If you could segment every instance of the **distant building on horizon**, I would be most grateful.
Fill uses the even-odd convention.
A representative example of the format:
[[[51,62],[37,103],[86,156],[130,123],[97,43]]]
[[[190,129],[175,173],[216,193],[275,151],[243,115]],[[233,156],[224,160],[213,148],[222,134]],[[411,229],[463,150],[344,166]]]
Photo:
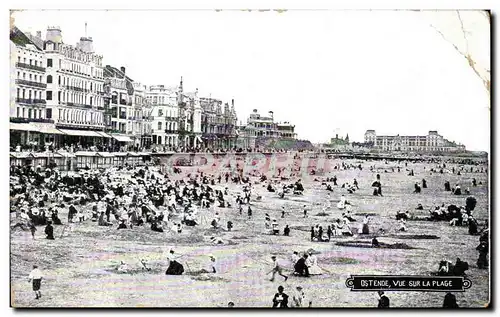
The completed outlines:
[[[402,136],[398,135],[394,136],[384,135],[376,135],[375,130],[366,130],[364,138],[365,143],[373,146],[373,148],[385,151],[404,151],[427,152],[461,152],[466,150],[465,146],[445,139],[443,136],[439,135],[437,131],[430,131],[426,136]]]
[[[238,128],[238,143],[240,147],[246,148],[265,147],[272,140],[294,140],[298,137],[295,131],[295,126],[289,122],[285,122],[279,123],[274,121],[274,113],[270,110],[267,116],[259,114],[257,109],[254,109],[247,120],[247,124],[241,124]]]

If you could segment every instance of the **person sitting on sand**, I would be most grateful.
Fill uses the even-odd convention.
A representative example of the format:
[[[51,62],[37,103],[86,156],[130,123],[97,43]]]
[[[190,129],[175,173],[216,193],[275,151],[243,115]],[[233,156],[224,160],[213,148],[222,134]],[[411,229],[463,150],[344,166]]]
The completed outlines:
[[[284,229],[284,236],[289,236],[290,234],[290,230],[289,225],[286,225]]]
[[[308,267],[306,263],[308,256],[307,252],[306,254],[305,252],[302,257],[298,259],[294,266],[294,274],[297,275],[305,277],[309,277],[309,271]]]
[[[128,265],[122,261],[120,261],[120,263],[116,269],[119,273],[127,273],[129,270],[130,269]]]
[[[47,226],[45,228],[46,239],[54,240],[54,231],[51,220],[47,224]]]
[[[415,187],[414,193],[421,193],[421,188],[418,183],[419,182],[415,183],[414,187]]]
[[[98,222],[98,225],[101,226],[111,226],[112,224],[112,223],[107,221],[104,219],[105,215],[104,212],[101,212]]]
[[[224,244],[224,240],[223,242],[222,238],[218,237],[211,237],[210,240],[212,244],[216,245],[220,244]]]
[[[157,232],[164,232],[163,228],[160,222],[155,217],[151,222],[151,230]]]
[[[120,222],[119,226],[118,226],[117,230],[122,229],[128,229],[125,223],[125,221],[123,218]]]
[[[208,257],[209,257],[209,260],[206,266],[207,267],[202,269],[201,268],[200,273],[206,273],[213,274],[217,273],[216,264],[216,260],[214,256],[210,254]]]
[[[443,261],[440,262],[438,270],[437,275],[441,276],[445,276],[449,275],[450,271],[450,267],[452,264],[451,262],[443,260]]]
[[[400,226],[398,230],[401,231],[407,231],[406,224],[406,219],[402,218],[399,220],[399,224]]]
[[[279,235],[279,224],[278,224],[276,219],[273,219],[272,224],[271,222],[272,230],[272,234],[275,235]]]
[[[456,195],[461,195],[461,189],[459,185],[460,184],[456,184],[455,188],[452,191],[453,194]]]
[[[315,256],[311,250],[309,253],[308,251],[308,258],[306,259],[306,263],[310,275],[320,275],[322,274],[322,270],[319,268],[316,255]]]

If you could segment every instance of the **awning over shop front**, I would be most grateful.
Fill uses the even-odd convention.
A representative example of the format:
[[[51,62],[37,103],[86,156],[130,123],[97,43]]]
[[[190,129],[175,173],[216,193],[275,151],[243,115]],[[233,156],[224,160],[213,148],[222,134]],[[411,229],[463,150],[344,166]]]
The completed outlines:
[[[108,138],[112,138],[112,136],[106,133],[102,132],[98,131],[100,132],[96,132],[99,134],[103,137]]]
[[[98,137],[104,137],[97,132],[98,131],[80,130],[76,130],[58,129],[61,131],[65,134],[68,135],[75,136],[79,136]]]
[[[131,142],[133,141],[130,137],[121,135],[112,135],[112,137],[116,140],[120,142]]]
[[[44,134],[56,134],[63,135],[64,133],[59,130],[49,126],[39,126],[40,130],[39,131]]]
[[[10,130],[27,131],[35,132],[39,132],[39,129],[29,123],[10,123]]]

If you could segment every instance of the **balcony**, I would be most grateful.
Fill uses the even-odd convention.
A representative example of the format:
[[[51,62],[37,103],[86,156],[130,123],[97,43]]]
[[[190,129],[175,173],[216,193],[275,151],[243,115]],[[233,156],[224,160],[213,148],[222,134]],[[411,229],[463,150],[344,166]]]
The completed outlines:
[[[27,123],[31,122],[48,123],[54,123],[54,120],[49,119],[35,118],[10,118],[10,122],[15,123]]]
[[[94,106],[91,105],[81,104],[69,102],[62,102],[62,104],[73,107],[77,107],[90,109]]]
[[[41,88],[46,88],[48,84],[36,82],[25,80],[20,79],[16,79],[16,84],[29,86]]]
[[[16,63],[16,67],[28,69],[33,70],[42,71],[40,72],[45,72],[46,68],[45,68],[38,66],[28,64],[24,63]]]
[[[42,105],[42,104],[44,105],[46,104],[46,100],[40,99],[30,99],[16,98],[16,102],[19,103],[25,104]]]

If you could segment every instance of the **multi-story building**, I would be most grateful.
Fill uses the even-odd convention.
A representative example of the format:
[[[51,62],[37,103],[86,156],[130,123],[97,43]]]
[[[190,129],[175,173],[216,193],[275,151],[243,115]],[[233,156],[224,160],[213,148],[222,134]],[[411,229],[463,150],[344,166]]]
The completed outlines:
[[[422,136],[402,136],[398,135],[394,136],[383,135],[383,136],[376,135],[375,130],[367,130],[364,137],[365,143],[373,146],[373,148],[385,151],[404,151],[427,152],[454,152],[465,151],[465,145],[457,144],[446,139],[443,136],[439,135],[437,131],[429,131],[428,135]]]
[[[147,86],[138,83],[134,83],[134,114],[137,118],[135,121],[135,126],[133,130],[133,134],[140,140],[138,143],[141,147],[150,147],[152,140],[152,119],[153,121],[152,113],[153,109],[147,98]]]
[[[42,123],[46,123],[53,126],[53,121],[46,118],[46,108],[45,93],[47,85],[45,79],[46,72],[43,45],[38,45],[30,39],[28,35],[19,30],[17,27],[12,27],[10,34],[11,65],[10,88],[10,114],[11,122],[18,123],[28,123],[33,122]],[[30,138],[28,131],[35,132],[37,129],[32,125],[18,126],[19,130],[15,130],[10,134],[13,136],[12,143],[23,144],[30,142],[38,142],[41,136],[39,133],[32,133]]]
[[[178,94],[179,87],[166,87],[162,85],[149,86],[146,94],[148,102],[152,105],[152,121],[151,125],[152,135],[152,144],[161,145],[171,150],[179,145],[179,140],[178,130],[179,124],[179,117]]]
[[[236,134],[237,117],[234,105],[234,98],[231,102],[231,109],[228,103],[224,103],[224,111],[222,111],[222,106],[223,102],[220,100],[210,98],[200,98],[201,108],[202,106],[201,122],[202,138],[204,146],[212,149],[221,148],[227,149],[236,146],[237,132]]]
[[[297,136],[294,130],[296,127],[288,122],[280,123],[274,122],[274,115],[272,111],[269,112],[268,116],[263,116],[258,113],[257,109],[254,109],[247,120],[246,125],[240,124],[239,129],[238,144],[240,147],[251,148],[262,145],[265,146],[265,144],[268,140],[283,139],[294,140]]]
[[[198,95],[198,89],[194,92],[184,92],[183,87],[183,82],[181,77],[178,93],[179,117],[179,146],[186,148],[199,148],[203,145],[203,141],[201,138],[202,133],[201,126],[201,116],[202,110],[199,96]]]
[[[19,87],[19,97],[15,94],[20,106],[16,108],[16,113],[11,113],[11,117],[26,118],[31,121],[37,121],[34,131],[49,135],[39,141],[56,141],[60,144],[78,143],[82,145],[92,144],[96,141],[104,141],[109,135],[98,133],[104,129],[104,113],[102,56],[95,54],[92,46],[93,42],[91,37],[81,37],[76,46],[68,45],[63,42],[61,29],[57,27],[48,27],[45,41],[41,37],[41,32],[37,32],[36,37],[30,34],[22,36],[20,31],[14,28],[14,33],[18,34],[18,43],[26,42],[29,49],[25,49],[20,56],[14,56],[17,61],[17,68],[32,69],[31,73],[19,71],[16,83]],[[23,50],[17,49],[18,54]]]
[[[97,54],[93,50],[93,41],[91,37],[81,37],[76,46],[65,44],[62,39],[61,29],[57,27],[48,27],[44,44],[47,88],[45,98],[47,102],[47,119],[53,119],[57,128],[64,133],[61,143],[70,144],[92,145],[99,142],[105,143],[109,135],[99,133],[104,131],[104,106],[103,91],[104,81],[102,65],[102,56]]]
[[[140,146],[143,139],[142,132],[142,127],[144,114],[143,107],[145,103],[146,93],[146,88],[139,83],[134,81],[126,75],[126,71],[125,67],[116,68],[108,65],[104,69],[104,74],[109,83],[109,108],[110,116],[108,129],[115,140],[124,145],[135,146]]]

